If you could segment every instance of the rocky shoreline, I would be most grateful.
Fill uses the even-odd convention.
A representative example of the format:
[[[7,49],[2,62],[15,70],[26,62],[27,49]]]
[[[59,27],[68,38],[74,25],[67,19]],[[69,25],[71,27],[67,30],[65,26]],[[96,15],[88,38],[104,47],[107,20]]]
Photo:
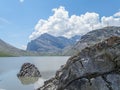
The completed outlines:
[[[120,52],[120,37],[112,36],[114,37],[112,37],[90,47],[86,47],[85,49],[81,50],[81,52],[74,56],[70,58],[69,59],[66,64],[59,69],[56,73],[55,77],[43,83],[45,84],[37,90],[120,90]]]

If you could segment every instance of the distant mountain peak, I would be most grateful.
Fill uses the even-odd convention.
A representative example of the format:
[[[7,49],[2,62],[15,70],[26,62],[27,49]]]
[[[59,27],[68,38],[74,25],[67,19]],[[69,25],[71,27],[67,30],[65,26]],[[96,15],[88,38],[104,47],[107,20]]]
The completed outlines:
[[[43,35],[42,33],[40,37],[45,36],[53,36],[47,33],[43,33]]]
[[[48,53],[57,52],[61,52],[62,50],[63,49],[68,46],[70,46],[74,44],[75,44],[77,38],[78,39],[80,38],[77,36],[69,39],[65,37],[61,36],[56,37],[56,36],[51,35],[47,33],[45,33],[43,34],[36,39],[31,41],[31,42],[28,43],[27,48],[28,51],[32,51],[43,52],[50,52]]]

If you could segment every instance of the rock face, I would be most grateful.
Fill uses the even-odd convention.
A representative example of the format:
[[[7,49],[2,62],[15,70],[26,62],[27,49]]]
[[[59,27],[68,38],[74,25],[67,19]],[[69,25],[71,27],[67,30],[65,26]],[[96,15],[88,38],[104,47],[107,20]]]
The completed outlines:
[[[79,52],[86,47],[88,47],[100,42],[100,41],[104,41],[106,39],[111,37],[112,36],[119,36],[120,38],[120,27],[110,26],[109,27],[105,27],[100,29],[94,30],[90,32],[89,32],[86,34],[80,37],[82,38],[74,45],[70,48],[64,51],[64,54],[67,55],[67,54],[70,55],[76,55],[73,53],[78,53]]]
[[[33,40],[32,41],[28,43],[27,48],[28,51],[35,51],[40,52],[46,54],[46,53],[49,54],[49,53],[52,54],[57,54],[55,53],[60,54],[61,54],[62,50],[63,49],[68,46],[75,44],[75,43],[79,38],[80,40],[80,36],[77,36],[77,35],[69,39],[61,36],[60,37],[56,37],[46,33],[43,34],[39,37],[37,39]]]
[[[41,77],[41,75],[39,71],[36,66],[30,63],[24,63],[22,66],[20,72],[16,75],[19,77]]]
[[[94,45],[95,46],[87,47],[84,49],[78,54],[70,58],[69,59],[65,65],[61,66],[60,70],[57,71],[55,77],[49,80],[44,83],[44,86],[41,87],[37,90],[120,90],[120,37],[112,37],[108,39],[106,39],[106,40]]]

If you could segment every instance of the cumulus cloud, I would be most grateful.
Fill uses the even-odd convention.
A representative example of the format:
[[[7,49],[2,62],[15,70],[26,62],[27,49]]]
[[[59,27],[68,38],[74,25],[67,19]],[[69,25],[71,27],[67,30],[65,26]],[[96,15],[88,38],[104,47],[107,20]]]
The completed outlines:
[[[120,12],[118,12],[114,14],[114,17],[120,17]]]
[[[120,24],[120,12],[118,12],[113,15],[108,17],[104,16],[100,18],[99,14],[94,12],[87,12],[84,14],[77,16],[79,15],[72,15],[70,16],[68,11],[62,6],[58,7],[60,8],[55,8],[52,10],[54,14],[47,19],[48,20],[40,19],[38,22],[35,27],[35,31],[29,36],[30,39],[34,39],[38,37],[42,34],[44,33],[48,33],[55,36],[63,36],[69,38],[75,35],[81,35],[85,34],[90,31],[94,29],[96,29],[110,25],[113,26],[119,26]]]

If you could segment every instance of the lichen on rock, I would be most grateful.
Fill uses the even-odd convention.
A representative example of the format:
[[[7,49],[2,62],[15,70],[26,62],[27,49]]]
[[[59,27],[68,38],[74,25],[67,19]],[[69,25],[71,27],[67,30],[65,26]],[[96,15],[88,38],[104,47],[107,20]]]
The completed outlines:
[[[41,77],[41,75],[38,69],[34,64],[28,63],[24,63],[22,66],[20,72],[16,75],[19,77]]]
[[[50,80],[46,83],[40,88],[37,90],[120,90],[120,37],[119,37],[114,36],[90,47],[87,47],[82,50],[81,51],[81,52],[74,56],[70,58],[69,59],[65,65],[63,66],[56,72],[56,76],[52,79]]]

